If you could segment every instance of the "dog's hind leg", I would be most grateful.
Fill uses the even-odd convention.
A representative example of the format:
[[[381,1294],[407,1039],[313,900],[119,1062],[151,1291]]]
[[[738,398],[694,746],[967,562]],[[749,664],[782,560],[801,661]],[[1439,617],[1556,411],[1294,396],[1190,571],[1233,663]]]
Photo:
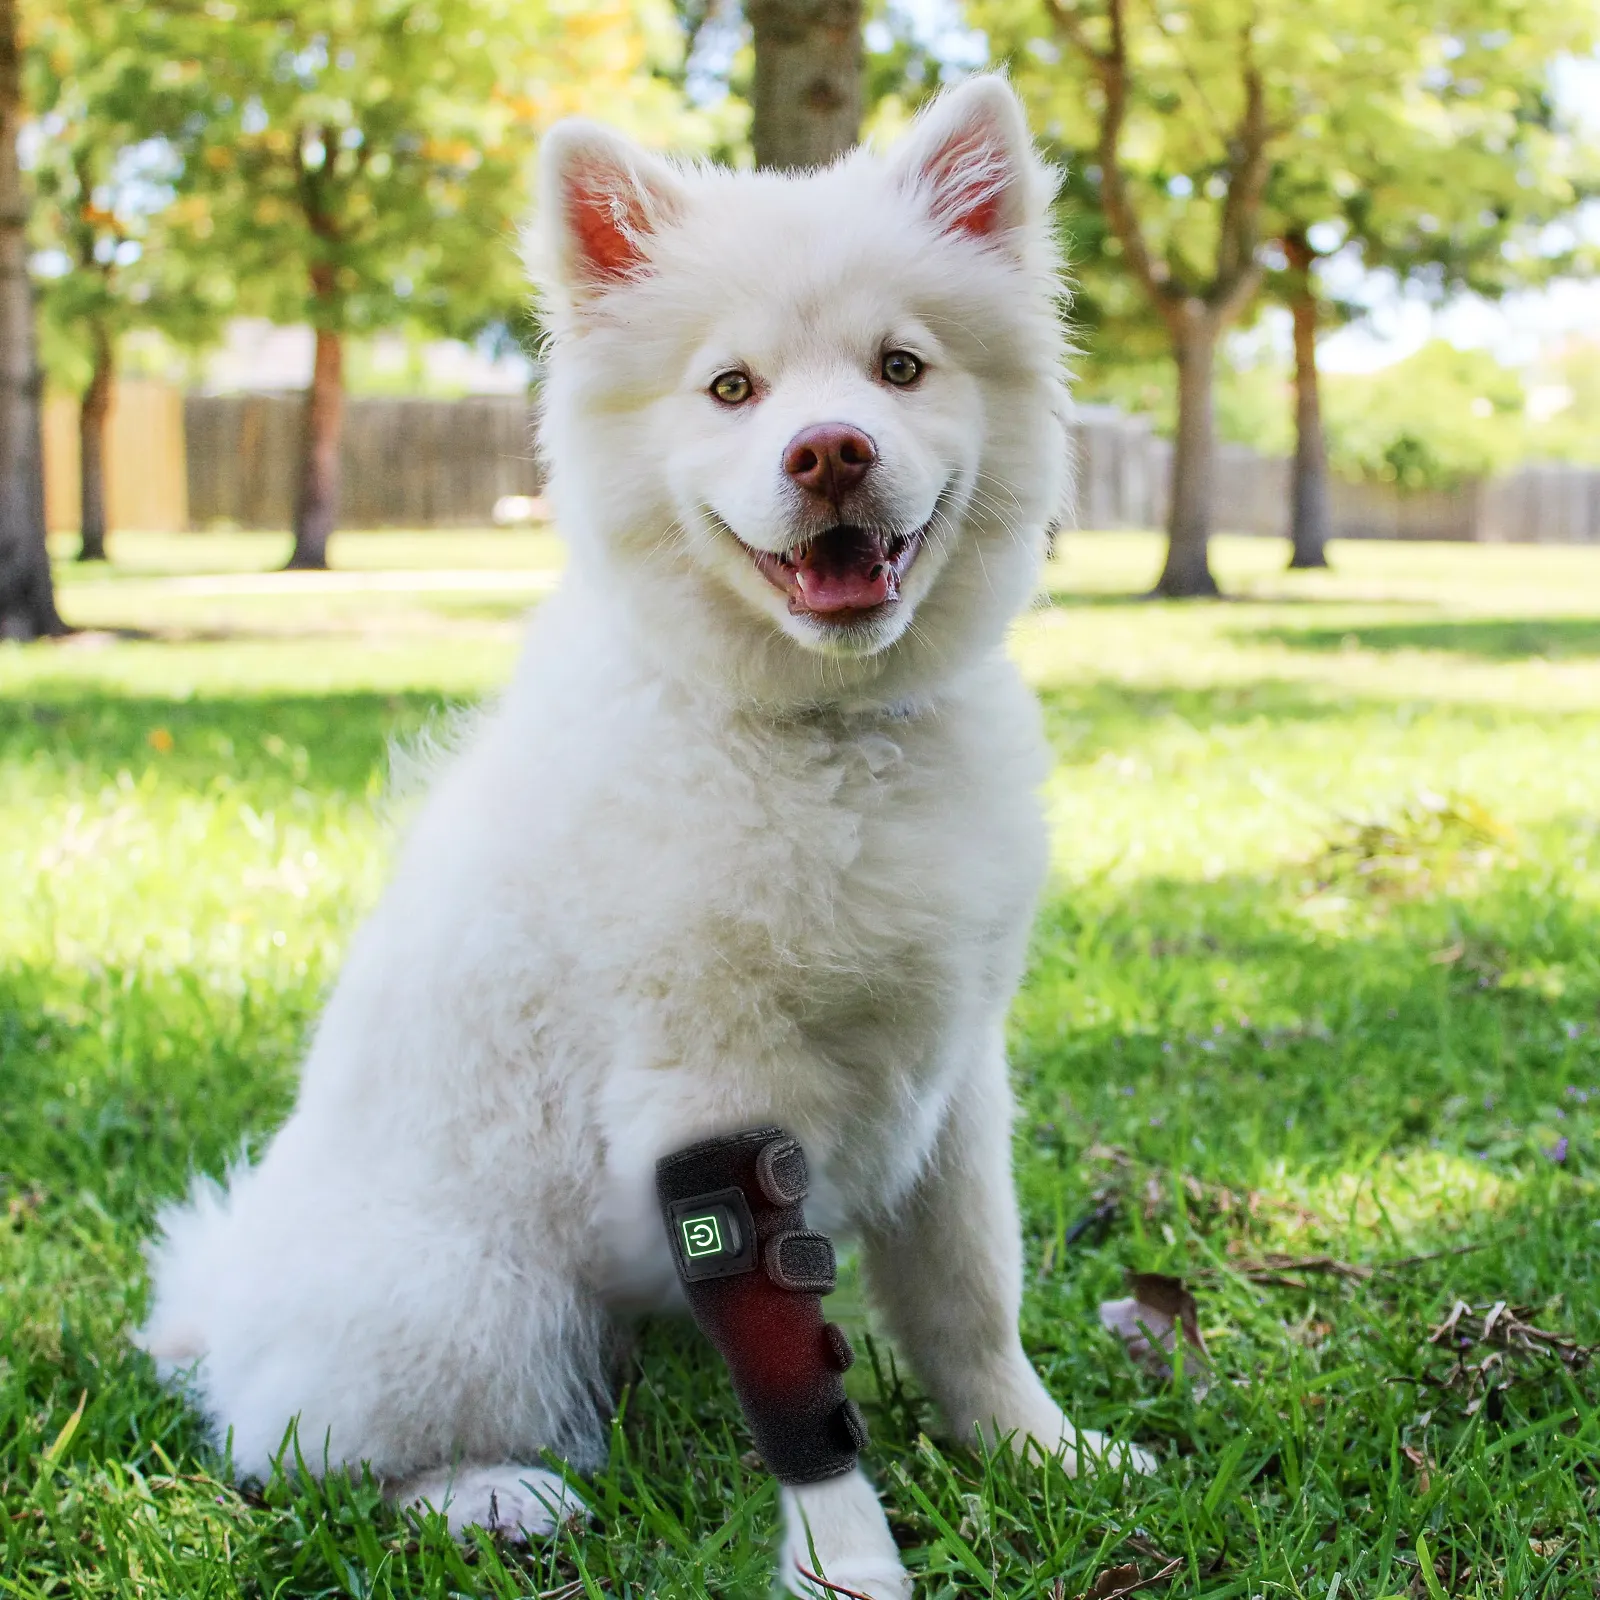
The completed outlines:
[[[331,1160],[291,1162],[282,1136],[260,1167],[236,1174],[228,1192],[202,1186],[188,1206],[172,1209],[152,1258],[153,1307],[141,1341],[170,1365],[191,1361],[188,1385],[242,1477],[269,1477],[291,1423],[298,1428],[298,1449],[284,1464],[368,1470],[384,1484],[421,1483],[436,1499],[451,1462],[494,1471],[493,1489],[503,1523],[539,1521],[537,1494],[511,1512],[524,1477],[548,1490],[542,1469],[523,1471],[548,1449],[584,1473],[603,1462],[608,1438],[607,1319],[548,1227],[531,1224],[532,1203],[421,1198],[368,1172],[349,1178]],[[463,1478],[455,1491],[464,1508],[469,1497]]]
[[[474,1525],[518,1543],[550,1534],[565,1520],[586,1515],[587,1507],[559,1475],[545,1468],[516,1463],[504,1463],[489,1466],[467,1465],[425,1473],[384,1487],[386,1497],[400,1507],[443,1512],[451,1532],[460,1538]]]

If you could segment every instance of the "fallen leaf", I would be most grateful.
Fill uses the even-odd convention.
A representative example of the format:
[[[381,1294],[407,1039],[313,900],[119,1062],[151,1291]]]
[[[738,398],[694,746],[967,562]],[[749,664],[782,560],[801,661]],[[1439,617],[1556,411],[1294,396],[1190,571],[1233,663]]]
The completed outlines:
[[[1124,1592],[1128,1585],[1139,1581],[1141,1575],[1137,1563],[1129,1563],[1103,1569],[1084,1593],[1082,1600],[1106,1600],[1113,1594]]]
[[[1403,1454],[1417,1471],[1416,1492],[1419,1496],[1425,1496],[1430,1492],[1431,1482],[1430,1470],[1431,1465],[1425,1453],[1413,1446],[1403,1446]]]
[[[1105,1569],[1098,1574],[1088,1590],[1084,1591],[1078,1600],[1119,1600],[1140,1590],[1149,1588],[1168,1579],[1183,1566],[1182,1558],[1174,1558],[1158,1571],[1142,1579],[1136,1563],[1128,1563]]]
[[[6,1202],[6,1220],[15,1228],[21,1228],[27,1220],[36,1215],[45,1199],[44,1191],[36,1185],[24,1192],[11,1195]]]
[[[1129,1273],[1126,1281],[1131,1293],[1127,1298],[1101,1303],[1098,1315],[1102,1326],[1122,1340],[1131,1360],[1157,1376],[1170,1376],[1180,1328],[1186,1344],[1185,1367],[1202,1379],[1195,1386],[1197,1394],[1205,1392],[1204,1375],[1210,1371],[1210,1358],[1199,1329],[1196,1300],[1181,1278],[1155,1273]]]

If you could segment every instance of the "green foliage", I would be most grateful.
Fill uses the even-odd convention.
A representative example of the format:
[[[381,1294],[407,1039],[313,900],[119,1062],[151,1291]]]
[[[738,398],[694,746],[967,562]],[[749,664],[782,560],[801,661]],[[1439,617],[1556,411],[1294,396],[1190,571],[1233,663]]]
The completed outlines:
[[[1523,386],[1518,374],[1504,367],[1485,351],[1460,349],[1436,339],[1411,356],[1374,374],[1334,374],[1324,379],[1324,405],[1331,463],[1346,474],[1410,488],[1445,487],[1508,468],[1526,453]]]
[[[1349,79],[1349,92],[1330,96],[1312,108],[1274,172],[1269,192],[1269,235],[1301,234],[1318,255],[1353,244],[1367,269],[1387,269],[1437,297],[1461,287],[1491,297],[1544,280],[1584,260],[1570,241],[1554,242],[1546,227],[1568,219],[1575,205],[1600,184],[1600,153],[1584,138],[1580,113],[1559,111],[1552,94],[1551,71],[1562,55],[1587,53],[1597,38],[1594,8],[1575,0],[1433,0],[1392,12],[1404,30],[1395,59],[1373,60],[1371,51]],[[1280,296],[1295,292],[1295,273],[1278,270],[1269,285]],[[1344,321],[1361,309],[1322,298],[1324,315]],[[1371,9],[1349,0],[1353,26]],[[1371,79],[1392,73],[1397,77],[1371,92]]]
[[[1534,371],[1529,396],[1529,456],[1534,459],[1600,464],[1600,340],[1575,338],[1556,351]]]
[[[1407,53],[1422,23],[1415,8],[1346,0],[1261,4],[1230,0],[1134,7],[1110,3],[1050,4],[1035,0],[977,0],[971,11],[1033,108],[1037,123],[1103,193],[1105,176],[1095,168],[1098,118],[1108,90],[1088,51],[1104,56],[1120,39],[1125,49],[1127,110],[1122,143],[1122,172],[1159,279],[1184,292],[1203,294],[1215,275],[1229,202],[1247,202],[1240,144],[1255,89],[1264,97],[1259,132],[1266,142],[1269,177],[1314,138],[1319,120],[1335,102],[1403,93]],[[1120,271],[1125,253],[1122,240],[1106,238],[1097,266]]]
[[[224,263],[172,229],[177,161],[151,108],[177,110],[160,87],[162,63],[147,50],[137,7],[104,4],[102,0],[52,0],[26,11],[25,101],[38,129],[31,178],[35,198],[29,218],[41,318],[41,347],[49,376],[77,390],[87,382],[97,335],[112,343],[133,327],[156,329],[180,345],[197,345],[212,337],[235,292]]]
[[[1086,1424],[1130,1431],[1163,1457],[1148,1482],[1080,1481],[924,1439],[931,1413],[880,1340],[849,1378],[875,1433],[869,1460],[927,1600],[1079,1595],[1109,1566],[1176,1556],[1184,1596],[1432,1594],[1419,1565],[1426,1545],[1440,1594],[1587,1597],[1600,1561],[1600,1370],[1507,1356],[1508,1389],[1475,1393],[1429,1336],[1455,1302],[1522,1304],[1554,1332],[1600,1341],[1600,608],[1595,550],[1342,546],[1338,573],[1285,580],[1270,541],[1218,541],[1219,575],[1251,604],[1201,611],[1125,601],[1148,577],[1153,539],[1070,537],[1014,647],[1041,696],[1058,763],[1046,787],[1057,855],[1011,1037],[1021,1110],[1015,1147],[1028,1251],[1024,1339],[1049,1382]],[[167,583],[174,572],[274,565],[281,538],[125,538],[121,571],[63,574],[63,605],[77,621],[149,631],[90,650],[0,653],[0,1172],[0,1591],[11,1600],[277,1595],[766,1597],[775,1494],[740,1458],[747,1445],[724,1378],[695,1337],[665,1323],[644,1328],[607,1470],[589,1487],[597,1520],[525,1555],[486,1540],[459,1552],[434,1520],[409,1528],[366,1487],[283,1479],[241,1492],[126,1338],[146,1292],[138,1246],[157,1205],[270,1130],[289,1102],[296,1053],[357,920],[380,891],[395,825],[379,802],[387,745],[504,680],[516,647],[518,602],[492,573],[554,556],[542,538],[342,535],[341,568],[416,562],[487,569],[482,592],[206,594]],[[1204,1397],[1136,1370],[1095,1320],[1129,1268],[1187,1274],[1221,1378]],[[1240,1270],[1274,1250],[1371,1266],[1450,1251],[1367,1279],[1307,1271],[1257,1283]],[[1068,1235],[1108,1189],[1120,1203],[1104,1234]],[[859,1332],[860,1303],[848,1281],[837,1298]]]
[[[191,235],[225,251],[240,284],[241,304],[281,321],[303,321],[347,333],[406,325],[449,336],[469,336],[492,323],[517,324],[525,293],[513,237],[528,208],[526,177],[537,132],[562,114],[597,110],[647,139],[704,142],[704,120],[686,115],[675,87],[654,71],[669,64],[680,43],[666,4],[564,0],[315,0],[285,8],[275,0],[228,0],[200,10],[169,0],[146,0],[143,19],[168,92],[186,104],[174,141],[182,157],[181,204]]]
[[[975,0],[969,12],[1030,103],[1036,125],[1063,159],[1071,176],[1063,208],[1072,234],[1089,384],[1117,388],[1110,369],[1135,369],[1121,388],[1148,389],[1166,343],[1155,309],[1173,294],[1222,300],[1230,263],[1254,253],[1265,265],[1267,289],[1279,297],[1294,292],[1299,277],[1270,241],[1307,229],[1316,253],[1354,245],[1370,267],[1387,267],[1439,294],[1464,284],[1489,295],[1540,279],[1577,260],[1569,244],[1541,230],[1593,189],[1600,172],[1595,153],[1556,115],[1547,77],[1558,56],[1593,46],[1596,15],[1584,0],[1281,0],[1172,0],[1149,8],[1112,0]],[[1119,38],[1127,56],[1119,167],[1150,263],[1146,272],[1106,220],[1098,125],[1112,90],[1106,63]],[[1358,306],[1325,304],[1325,318],[1358,315]],[[1428,475],[1430,465],[1395,469]]]

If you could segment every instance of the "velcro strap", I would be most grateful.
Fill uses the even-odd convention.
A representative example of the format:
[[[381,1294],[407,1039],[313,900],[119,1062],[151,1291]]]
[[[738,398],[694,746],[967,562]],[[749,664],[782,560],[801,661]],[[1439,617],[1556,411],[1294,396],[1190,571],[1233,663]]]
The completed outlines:
[[[768,1277],[780,1288],[797,1292],[825,1295],[833,1291],[836,1280],[836,1258],[832,1242],[826,1234],[811,1230],[791,1230],[775,1234],[763,1247],[763,1261]]]
[[[787,1207],[798,1204],[806,1198],[809,1187],[809,1173],[804,1152],[796,1140],[784,1137],[772,1141],[761,1150],[757,1160],[757,1176],[759,1185],[767,1199],[774,1205]]]

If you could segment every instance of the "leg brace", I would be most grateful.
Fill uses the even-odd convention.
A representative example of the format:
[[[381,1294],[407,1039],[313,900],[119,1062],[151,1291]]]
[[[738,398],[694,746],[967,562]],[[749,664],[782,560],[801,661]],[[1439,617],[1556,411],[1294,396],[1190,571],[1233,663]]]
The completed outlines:
[[[693,1319],[722,1355],[759,1451],[771,1473],[788,1486],[819,1482],[851,1471],[868,1435],[857,1408],[845,1396],[841,1376],[854,1357],[843,1331],[822,1317],[820,1298],[835,1287],[835,1249],[826,1235],[806,1228],[802,1203],[809,1185],[802,1147],[779,1128],[766,1128],[702,1142],[659,1161],[656,1188]]]

